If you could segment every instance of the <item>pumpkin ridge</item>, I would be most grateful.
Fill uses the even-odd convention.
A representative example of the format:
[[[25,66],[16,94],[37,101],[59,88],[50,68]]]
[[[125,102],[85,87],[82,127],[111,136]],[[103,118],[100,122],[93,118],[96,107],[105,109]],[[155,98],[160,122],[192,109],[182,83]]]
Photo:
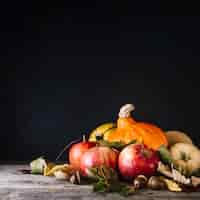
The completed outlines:
[[[143,140],[143,143],[149,147],[153,146],[152,145],[152,140],[153,139],[149,138],[148,134],[151,134],[149,131],[137,125],[140,123],[138,123],[135,125]]]
[[[158,127],[154,125],[149,123],[139,122],[138,121],[138,126],[141,126],[143,128],[151,134],[151,137],[153,137],[152,140],[153,149],[155,149],[159,148],[161,144],[167,145],[167,138],[165,136],[163,131]]]

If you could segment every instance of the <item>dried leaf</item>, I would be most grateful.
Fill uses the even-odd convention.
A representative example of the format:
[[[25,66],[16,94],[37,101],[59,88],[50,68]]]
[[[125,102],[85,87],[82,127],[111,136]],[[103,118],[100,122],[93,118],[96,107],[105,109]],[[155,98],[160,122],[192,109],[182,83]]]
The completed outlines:
[[[55,163],[50,162],[48,163],[47,164],[44,168],[44,170],[43,175],[46,176],[47,176],[47,175],[51,169],[55,166]]]
[[[80,184],[81,180],[80,174],[79,171],[76,171],[70,176],[69,181],[73,184]]]
[[[81,172],[77,171],[75,173],[78,185],[79,184],[81,183],[81,178],[80,173]]]
[[[177,170],[172,167],[172,170],[173,180],[179,183],[186,185],[190,185],[191,183],[191,179],[189,178],[187,178],[183,175]]]
[[[172,166],[174,165],[171,165],[171,169],[170,170],[169,166],[165,165],[161,162],[159,162],[158,166],[157,171],[169,178],[171,178],[175,181],[182,184],[186,185],[190,185],[191,183],[191,179],[189,178],[187,178],[177,170]]]
[[[76,180],[76,177],[74,173],[69,179],[70,183],[75,184]]]
[[[173,178],[173,175],[168,165],[164,165],[161,161],[160,163],[159,161],[157,171],[162,174],[166,176],[166,177]]]
[[[59,171],[60,170],[64,172],[69,174],[74,172],[74,170],[72,166],[68,164],[59,164],[61,165],[56,165],[49,171],[48,172],[47,174],[46,172],[46,176],[53,176],[55,171]]]
[[[166,183],[167,187],[169,190],[170,191],[177,192],[181,192],[182,190],[182,189],[175,181],[162,177],[160,178]]]

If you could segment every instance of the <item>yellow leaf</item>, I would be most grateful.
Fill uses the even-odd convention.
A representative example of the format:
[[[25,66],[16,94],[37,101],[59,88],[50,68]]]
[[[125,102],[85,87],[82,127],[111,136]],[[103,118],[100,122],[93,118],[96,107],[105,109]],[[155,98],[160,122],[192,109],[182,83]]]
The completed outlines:
[[[56,165],[48,171],[47,170],[46,176],[53,176],[54,174],[54,172],[58,171],[62,171],[66,173],[70,173],[75,170],[68,164],[59,164],[61,165]]]
[[[51,163],[47,163],[47,164],[44,168],[44,170],[43,175],[46,176],[47,176],[47,175],[49,172],[55,165],[54,163],[50,162]]]
[[[161,177],[164,182],[166,183],[167,187],[170,191],[177,192],[181,192],[182,190],[180,186],[174,181],[163,177]]]

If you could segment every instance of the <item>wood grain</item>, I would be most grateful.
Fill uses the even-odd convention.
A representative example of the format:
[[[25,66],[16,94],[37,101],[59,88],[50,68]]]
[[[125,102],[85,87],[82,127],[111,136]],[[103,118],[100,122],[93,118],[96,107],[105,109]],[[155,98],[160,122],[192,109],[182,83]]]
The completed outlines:
[[[28,169],[28,165],[0,165],[0,200],[38,200],[42,199],[53,200],[95,200],[110,200],[115,199],[119,200],[123,199],[130,200],[156,200],[160,199],[167,200],[171,199],[176,200],[185,200],[189,199],[200,200],[200,192],[184,193],[177,193],[165,191],[156,191],[146,190],[137,192],[136,194],[129,197],[123,197],[117,194],[98,194],[93,192],[91,185],[73,185],[65,181],[59,181],[52,177],[47,177],[36,175],[23,174],[18,171],[20,169]]]

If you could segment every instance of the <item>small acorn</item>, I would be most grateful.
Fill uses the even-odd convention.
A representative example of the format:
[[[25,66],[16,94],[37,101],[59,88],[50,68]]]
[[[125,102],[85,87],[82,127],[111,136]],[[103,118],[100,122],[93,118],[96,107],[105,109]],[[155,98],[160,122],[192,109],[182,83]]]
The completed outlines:
[[[156,176],[151,176],[149,179],[147,184],[148,188],[155,190],[161,190],[166,188],[166,183],[158,177]]]
[[[147,183],[148,180],[146,176],[143,175],[139,175],[134,179],[133,184],[133,185],[135,189],[140,189],[145,187]]]

